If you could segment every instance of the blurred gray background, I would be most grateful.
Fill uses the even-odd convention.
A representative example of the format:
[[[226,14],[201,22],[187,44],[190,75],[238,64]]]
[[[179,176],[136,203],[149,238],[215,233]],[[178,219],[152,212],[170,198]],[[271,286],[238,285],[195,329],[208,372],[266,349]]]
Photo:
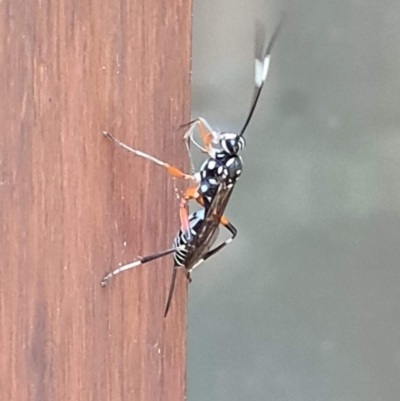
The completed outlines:
[[[400,40],[400,0],[297,1],[235,0],[203,0],[194,2],[192,116],[204,116],[215,129],[238,130],[242,125],[249,107],[253,86],[253,44],[255,18],[264,23],[270,36],[283,11],[286,15],[285,22],[275,46],[269,78],[250,127],[246,134],[247,146],[244,152],[244,173],[235,190],[227,214],[239,230],[238,238],[227,248],[196,271],[190,287],[188,357],[188,401],[262,400],[283,401],[400,401]]]

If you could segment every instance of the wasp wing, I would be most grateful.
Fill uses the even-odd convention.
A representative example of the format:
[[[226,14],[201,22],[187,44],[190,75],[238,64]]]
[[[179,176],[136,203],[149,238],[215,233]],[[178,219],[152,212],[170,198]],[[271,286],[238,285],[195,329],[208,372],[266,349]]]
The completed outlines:
[[[187,256],[185,265],[186,269],[190,271],[193,267],[202,262],[202,257],[211,247],[215,241],[218,234],[220,222],[230,198],[233,188],[227,188],[226,184],[223,181],[219,186],[209,206],[205,208],[205,213],[203,221],[197,229],[196,235],[194,235],[192,241],[188,244],[190,248]]]

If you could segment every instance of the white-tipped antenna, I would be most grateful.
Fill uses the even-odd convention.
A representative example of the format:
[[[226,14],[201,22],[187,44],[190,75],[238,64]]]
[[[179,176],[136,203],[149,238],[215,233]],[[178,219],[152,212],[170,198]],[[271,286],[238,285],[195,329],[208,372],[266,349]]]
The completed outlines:
[[[269,69],[271,57],[272,56],[268,54],[264,59],[264,60],[255,59],[255,84],[259,89],[262,85],[266,81]]]
[[[255,88],[253,98],[250,109],[249,113],[241,130],[239,136],[243,135],[247,128],[253,115],[258,101],[264,84],[267,77],[270,65],[271,57],[271,51],[281,26],[282,20],[281,20],[275,30],[262,57],[256,58],[255,63]]]

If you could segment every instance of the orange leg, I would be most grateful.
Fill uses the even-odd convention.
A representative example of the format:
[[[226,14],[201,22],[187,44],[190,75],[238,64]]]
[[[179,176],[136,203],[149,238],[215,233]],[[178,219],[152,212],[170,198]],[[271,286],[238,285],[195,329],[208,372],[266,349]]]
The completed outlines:
[[[198,120],[199,128],[201,137],[203,141],[205,148],[207,152],[208,153],[211,148],[212,134],[208,132],[207,131],[204,125],[201,120]]]
[[[181,200],[180,205],[180,214],[181,228],[184,233],[187,240],[189,241],[192,236],[190,226],[188,213],[187,206],[188,202],[192,199],[196,200],[201,199],[197,191],[198,186],[197,185],[189,187],[185,192]]]
[[[186,174],[181,171],[177,168],[168,164],[169,163],[164,163],[164,167],[167,169],[168,173],[174,177],[178,178],[182,178],[188,180],[194,180],[194,178],[192,175]]]
[[[191,126],[184,135],[189,153],[190,154],[188,143],[190,141],[198,148],[203,152],[208,153],[211,149],[211,145],[213,137],[212,129],[204,119],[201,117],[185,125]],[[200,134],[203,144],[203,146],[197,142],[194,137],[194,131],[197,125],[199,128]]]
[[[190,187],[185,191],[180,203],[180,214],[181,228],[185,235],[188,240],[191,238],[191,234],[188,214],[187,205],[190,200],[194,200],[200,205],[204,207],[204,201],[202,197],[198,194],[197,190],[198,186],[196,185]],[[220,223],[226,227],[230,226],[228,219],[223,215],[220,220]]]

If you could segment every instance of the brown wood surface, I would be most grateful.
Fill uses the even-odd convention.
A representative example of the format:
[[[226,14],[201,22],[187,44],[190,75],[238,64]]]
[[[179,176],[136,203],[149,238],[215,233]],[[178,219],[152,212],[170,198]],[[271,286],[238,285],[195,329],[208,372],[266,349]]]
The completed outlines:
[[[185,392],[187,284],[183,274],[179,274],[176,292],[168,319],[162,318],[173,263],[171,256],[112,279],[104,290],[99,284],[103,274],[120,263],[170,247],[179,226],[177,200],[174,194],[174,183],[161,168],[117,148],[100,133],[107,129],[122,141],[183,168],[187,162],[179,125],[189,119],[189,93],[191,2],[186,0],[58,1],[3,0],[0,4],[0,127],[0,269],[0,400],[22,401],[183,400]]]

